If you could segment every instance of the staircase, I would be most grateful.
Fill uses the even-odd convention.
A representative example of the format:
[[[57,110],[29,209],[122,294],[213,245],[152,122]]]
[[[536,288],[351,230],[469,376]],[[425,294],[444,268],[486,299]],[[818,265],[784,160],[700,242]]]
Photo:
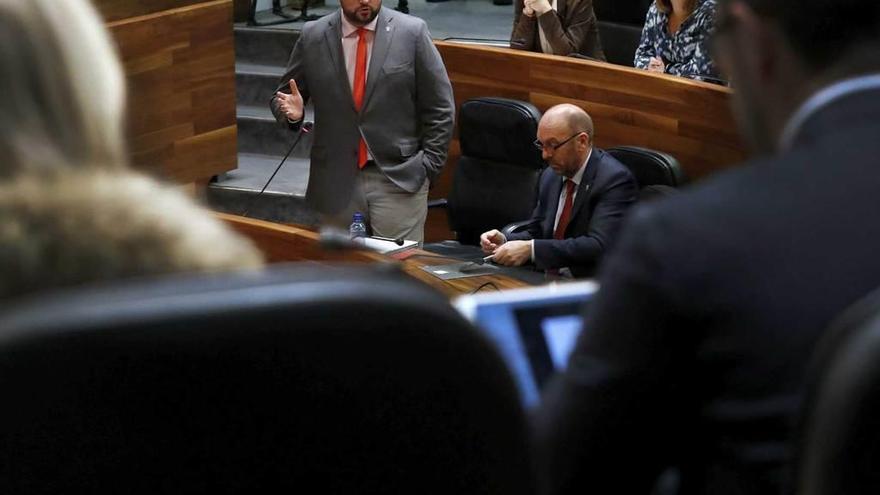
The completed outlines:
[[[278,125],[269,109],[269,102],[283,72],[299,32],[287,29],[273,29],[235,25],[237,123],[238,127],[238,168],[220,176],[208,188],[207,199],[212,208],[230,213],[241,214],[247,210],[247,216],[277,222],[311,225],[316,223],[317,217],[304,203],[309,170],[309,151],[311,147],[311,135],[304,135],[264,193],[258,199],[257,195],[294,142],[296,134]],[[309,105],[306,109],[306,120],[313,120],[313,110]]]

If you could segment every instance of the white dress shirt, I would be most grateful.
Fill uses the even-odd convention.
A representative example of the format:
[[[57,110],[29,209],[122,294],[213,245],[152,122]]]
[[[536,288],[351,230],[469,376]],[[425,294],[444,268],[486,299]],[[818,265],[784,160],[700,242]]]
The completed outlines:
[[[351,23],[346,17],[344,13],[341,13],[342,25],[342,46],[345,62],[345,66],[348,77],[350,87],[354,92],[354,81],[356,69],[357,57],[357,48],[359,37],[357,32],[359,28]],[[365,37],[367,45],[367,58],[366,63],[367,77],[364,82],[369,81],[369,70],[372,50],[378,18],[378,16],[363,28],[367,31]],[[367,160],[373,160],[373,155],[367,150]]]

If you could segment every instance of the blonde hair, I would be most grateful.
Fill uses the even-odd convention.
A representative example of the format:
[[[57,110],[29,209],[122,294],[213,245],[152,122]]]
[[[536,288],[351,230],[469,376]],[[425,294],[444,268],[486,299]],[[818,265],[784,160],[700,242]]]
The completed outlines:
[[[82,171],[60,170],[56,172],[36,174],[22,174],[12,180],[0,182],[0,274],[0,300],[52,288],[59,288],[100,281],[183,272],[206,272],[259,268],[263,262],[263,257],[250,241],[232,232],[222,223],[178,191],[137,173],[126,171],[107,171],[94,169]]]
[[[0,177],[10,177],[22,172],[63,167],[85,167],[118,168],[127,165],[123,134],[123,118],[125,102],[125,80],[113,46],[99,16],[90,3],[84,0],[0,0],[0,65],[3,75],[0,79]]]
[[[658,10],[664,13],[668,14],[673,11],[671,0],[656,0],[656,5]],[[685,11],[684,13],[686,17],[693,13],[696,8],[697,0],[687,0],[685,4]]]

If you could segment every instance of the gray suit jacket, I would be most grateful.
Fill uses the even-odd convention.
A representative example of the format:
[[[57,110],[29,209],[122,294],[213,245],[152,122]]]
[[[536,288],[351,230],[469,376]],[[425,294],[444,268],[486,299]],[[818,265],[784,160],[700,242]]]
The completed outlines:
[[[426,180],[436,178],[445,162],[454,124],[454,102],[451,86],[442,60],[423,20],[382,7],[379,13],[368,73],[363,107],[360,113],[355,110],[352,93],[345,69],[341,38],[341,10],[306,24],[292,52],[286,73],[282,76],[278,91],[290,92],[289,80],[294,78],[305,101],[312,100],[316,109],[307,199],[308,204],[320,213],[333,214],[347,207],[357,173],[356,159],[359,136],[363,136],[374,160],[387,177],[403,190],[413,193],[418,191]],[[290,126],[273,95],[271,107],[280,124]]]

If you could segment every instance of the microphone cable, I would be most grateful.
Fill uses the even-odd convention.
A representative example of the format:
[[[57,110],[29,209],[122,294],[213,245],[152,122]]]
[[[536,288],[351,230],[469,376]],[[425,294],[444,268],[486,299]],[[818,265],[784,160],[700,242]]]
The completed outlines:
[[[269,185],[298,144],[304,134],[310,133],[313,127],[313,123],[309,121],[305,121],[300,127],[296,138],[288,151],[279,163],[275,170],[257,195],[249,201],[240,216],[247,217],[250,210],[254,204],[265,191]]]

